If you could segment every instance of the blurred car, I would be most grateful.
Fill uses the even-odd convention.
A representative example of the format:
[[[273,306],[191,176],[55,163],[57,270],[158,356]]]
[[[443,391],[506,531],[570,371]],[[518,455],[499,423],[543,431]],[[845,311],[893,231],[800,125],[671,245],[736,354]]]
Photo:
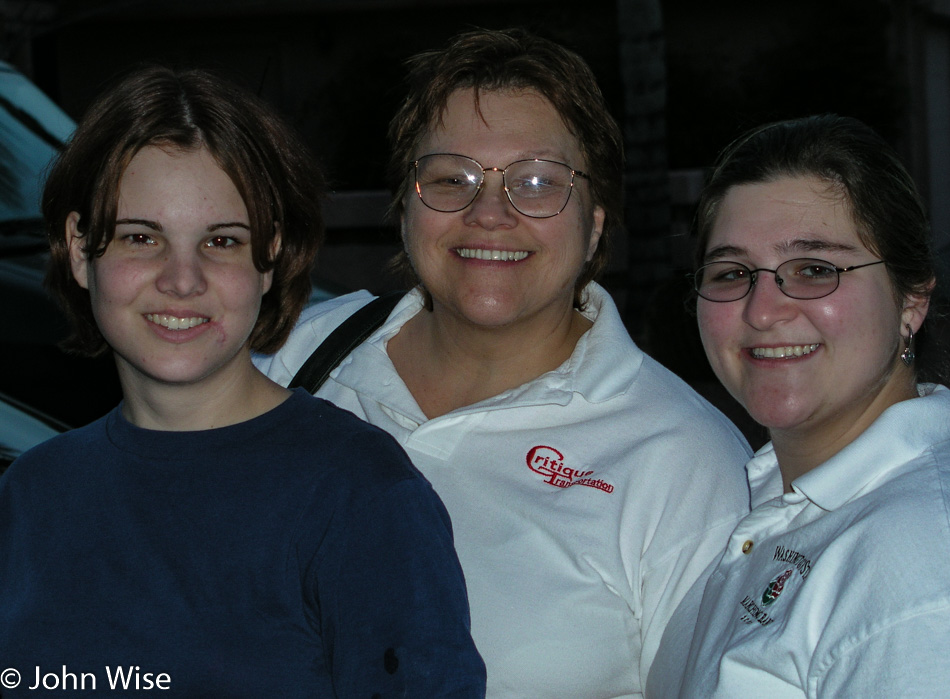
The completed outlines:
[[[9,64],[0,61],[0,391],[17,400],[72,425],[84,424],[104,413],[118,402],[119,390],[113,362],[107,357],[92,360],[66,355],[56,346],[67,334],[66,320],[42,287],[47,245],[40,209],[40,198],[47,168],[75,127],[74,121],[22,74]]]
[[[68,429],[67,425],[41,413],[8,396],[0,394],[0,475],[15,458],[28,449]]]

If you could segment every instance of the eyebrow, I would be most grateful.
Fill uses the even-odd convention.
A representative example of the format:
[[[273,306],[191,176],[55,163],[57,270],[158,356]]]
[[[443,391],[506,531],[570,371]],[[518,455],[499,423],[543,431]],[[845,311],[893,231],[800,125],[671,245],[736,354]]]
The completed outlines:
[[[856,246],[842,243],[838,243],[820,239],[796,239],[776,246],[776,250],[781,252],[786,251],[822,252],[826,251],[839,252],[854,252],[860,249]]]
[[[532,150],[524,150],[516,152],[513,157],[514,159],[505,165],[493,165],[487,167],[506,167],[512,163],[527,160],[546,160],[558,162],[563,162],[568,159],[564,152],[550,148],[545,147],[540,149]],[[482,162],[472,156],[462,155],[479,163],[486,167]]]
[[[724,258],[730,258],[743,256],[745,252],[744,248],[731,245],[720,245],[707,250],[707,251],[702,259],[706,262]]]
[[[144,219],[139,219],[127,218],[125,219],[118,219],[115,224],[116,226],[123,225],[139,225],[161,233],[164,230],[160,223]]]
[[[777,253],[783,253],[842,252],[854,252],[858,250],[857,246],[813,238],[800,238],[776,244],[774,248]],[[711,248],[704,256],[704,260],[709,261],[721,259],[748,256],[748,252],[745,248],[733,245],[721,245]]]
[[[236,222],[223,222],[214,224],[208,227],[208,232],[213,232],[220,229],[231,228],[241,228],[249,231],[251,230],[249,225],[242,222],[234,221]]]
[[[148,228],[157,232],[163,232],[163,227],[159,222],[143,219],[138,219],[128,218],[126,219],[120,219],[116,221],[116,226],[123,225],[139,225]],[[244,222],[235,221],[233,222],[222,222],[213,224],[207,228],[207,232],[214,232],[221,229],[234,228],[241,228],[250,231],[250,226]]]
[[[562,151],[549,148],[538,149],[540,150],[528,151],[521,151],[518,157],[514,162],[521,160],[551,160],[562,163],[568,159],[566,153]]]

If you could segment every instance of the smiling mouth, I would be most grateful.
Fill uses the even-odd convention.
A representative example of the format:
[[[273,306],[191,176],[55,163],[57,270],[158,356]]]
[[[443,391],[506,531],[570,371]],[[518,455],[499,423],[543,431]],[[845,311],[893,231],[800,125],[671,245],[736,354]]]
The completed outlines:
[[[530,253],[526,251],[516,251],[496,250],[480,249],[456,248],[455,251],[462,259],[475,259],[489,261],[516,262],[524,259],[528,257]]]
[[[208,322],[209,318],[197,317],[182,318],[161,314],[146,314],[145,317],[148,321],[154,323],[171,330],[186,330]]]
[[[752,348],[751,353],[754,358],[763,359],[761,358],[778,359],[801,357],[815,351],[820,345],[816,342],[815,344],[799,345],[779,347]]]

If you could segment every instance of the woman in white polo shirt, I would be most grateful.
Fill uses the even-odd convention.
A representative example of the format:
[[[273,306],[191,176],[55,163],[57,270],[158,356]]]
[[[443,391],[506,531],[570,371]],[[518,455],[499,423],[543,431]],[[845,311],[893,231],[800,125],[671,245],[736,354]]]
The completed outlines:
[[[377,329],[343,359],[317,393],[393,435],[440,495],[450,514],[471,605],[473,636],[488,669],[488,698],[634,699],[639,696],[668,618],[749,506],[743,469],[749,449],[733,426],[690,388],[634,345],[609,294],[593,280],[607,262],[607,239],[622,217],[622,138],[588,65],[572,51],[525,32],[480,30],[457,36],[446,47],[411,58],[408,96],[392,122],[394,207],[401,217],[405,267],[414,286]],[[285,385],[330,333],[373,299],[363,291],[309,308],[279,354],[259,361],[269,377]]]
[[[754,510],[739,523],[706,584],[690,591],[667,630],[651,674],[648,697],[806,697],[940,696],[950,687],[950,666],[945,657],[950,635],[950,554],[950,392],[944,386],[917,382],[918,347],[935,281],[928,224],[914,184],[890,147],[868,127],[854,119],[828,115],[772,124],[750,132],[724,151],[700,202],[697,218],[699,266],[695,276],[698,320],[704,347],[717,376],[758,422],[768,427],[772,440],[747,464]]]

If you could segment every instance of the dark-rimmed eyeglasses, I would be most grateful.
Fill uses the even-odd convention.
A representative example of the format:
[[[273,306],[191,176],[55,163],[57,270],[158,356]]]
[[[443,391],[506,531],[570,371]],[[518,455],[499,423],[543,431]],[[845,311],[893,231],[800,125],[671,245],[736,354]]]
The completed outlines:
[[[493,167],[485,168],[472,158],[455,154],[437,153],[423,156],[409,165],[414,171],[415,189],[423,204],[436,211],[448,213],[460,211],[471,205],[481,190],[487,172],[501,172],[506,197],[517,211],[532,218],[548,218],[558,215],[567,205],[573,188],[575,176],[590,180],[589,175],[560,162],[541,159],[527,159],[515,161],[502,168]]]
[[[752,269],[742,263],[731,261],[716,261],[702,266],[693,274],[694,288],[701,298],[715,302],[729,302],[739,300],[747,296],[756,282],[761,271],[775,274],[775,282],[782,293],[793,299],[810,300],[828,296],[838,288],[841,274],[873,265],[882,264],[882,260],[841,268],[827,261],[813,258],[796,258],[784,262],[774,269],[762,268]]]

